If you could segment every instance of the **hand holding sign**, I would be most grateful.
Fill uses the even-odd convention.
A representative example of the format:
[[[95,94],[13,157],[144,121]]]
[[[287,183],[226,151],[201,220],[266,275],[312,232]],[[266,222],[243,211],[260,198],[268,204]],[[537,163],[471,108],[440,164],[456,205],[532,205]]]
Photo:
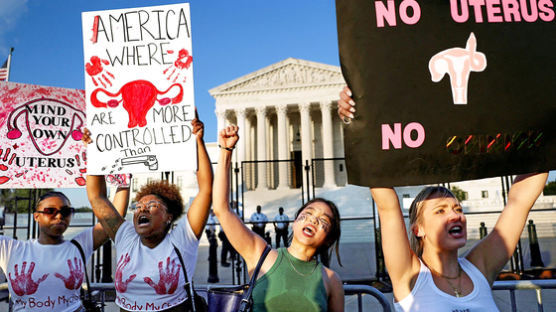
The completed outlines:
[[[340,99],[338,102],[338,114],[340,118],[344,123],[349,124],[354,117],[354,113],[356,112],[355,103],[351,97],[352,93],[350,89],[346,86],[340,93]]]

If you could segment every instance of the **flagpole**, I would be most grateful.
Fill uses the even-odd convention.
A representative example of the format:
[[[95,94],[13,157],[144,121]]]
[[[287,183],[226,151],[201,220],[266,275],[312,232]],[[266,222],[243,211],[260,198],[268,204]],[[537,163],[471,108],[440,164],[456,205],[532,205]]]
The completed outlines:
[[[7,62],[7,72],[6,81],[9,81],[10,72],[11,62],[11,57],[14,50],[14,49],[15,48],[11,47]]]

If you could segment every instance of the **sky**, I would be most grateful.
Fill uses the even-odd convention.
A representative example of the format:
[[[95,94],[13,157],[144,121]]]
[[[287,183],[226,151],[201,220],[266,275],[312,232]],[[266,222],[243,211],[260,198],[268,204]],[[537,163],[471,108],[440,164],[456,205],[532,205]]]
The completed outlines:
[[[339,66],[334,0],[291,0],[269,1],[243,0],[190,0],[192,34],[195,104],[205,125],[205,140],[209,142],[216,141],[216,131],[215,100],[209,95],[208,90],[252,72],[291,57]],[[15,48],[12,58],[10,81],[31,84],[78,89],[84,89],[84,69],[81,12],[172,4],[180,1],[110,0],[0,0],[0,63],[4,61],[11,47]],[[85,191],[69,190],[68,194],[74,206],[88,206]]]
[[[252,72],[291,57],[339,66],[334,0],[286,0],[274,1],[240,0],[190,0],[192,29],[195,102],[201,118],[205,123],[205,138],[209,143],[216,140],[215,100],[209,95],[208,90]],[[78,89],[84,89],[84,68],[81,17],[81,12],[172,4],[179,1],[141,0],[0,0],[0,63],[7,57],[10,47],[16,48],[12,57],[10,81],[24,83]],[[75,207],[88,206],[84,190],[68,192]],[[553,171],[550,180],[554,180],[556,175]]]

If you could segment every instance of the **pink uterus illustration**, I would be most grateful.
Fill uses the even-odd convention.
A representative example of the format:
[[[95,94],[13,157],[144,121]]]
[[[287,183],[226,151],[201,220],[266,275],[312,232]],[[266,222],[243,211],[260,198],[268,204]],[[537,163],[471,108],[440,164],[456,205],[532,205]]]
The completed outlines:
[[[472,32],[467,41],[465,49],[457,47],[444,50],[434,55],[430,60],[428,65],[431,76],[433,82],[440,82],[446,73],[450,76],[450,80],[454,104],[468,104],[467,98],[469,77],[471,72],[480,72],[484,71],[487,65],[487,60],[485,54],[476,51],[477,45],[477,40]]]
[[[132,128],[137,126],[142,127],[147,124],[146,117],[147,113],[154,105],[157,101],[160,105],[175,104],[181,102],[183,98],[183,87],[177,83],[173,84],[167,89],[163,91],[158,90],[151,82],[144,80],[136,80],[127,83],[121,87],[117,93],[112,93],[100,88],[94,90],[91,95],[91,102],[93,106],[100,108],[104,108],[108,107],[115,108],[123,101],[123,107],[128,113],[129,119],[128,128]],[[167,94],[173,87],[178,87],[179,91],[177,95],[172,98],[166,97],[158,98],[158,96]],[[103,93],[111,99],[105,102],[98,100],[98,93]]]

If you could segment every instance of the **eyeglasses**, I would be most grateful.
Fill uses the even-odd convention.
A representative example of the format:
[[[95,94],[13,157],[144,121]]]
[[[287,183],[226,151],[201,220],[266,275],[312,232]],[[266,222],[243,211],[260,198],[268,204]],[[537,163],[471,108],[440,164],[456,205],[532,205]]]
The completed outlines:
[[[75,212],[75,208],[71,207],[63,207],[59,209],[52,207],[46,207],[39,211],[34,211],[37,213],[45,214],[45,215],[53,217],[60,213],[63,218],[73,215]]]
[[[331,224],[323,217],[317,217],[313,215],[308,212],[304,212],[300,213],[297,219],[299,221],[303,221],[310,218],[316,220],[317,226],[324,230],[327,233],[330,228]]]
[[[164,205],[162,202],[154,200],[152,200],[146,203],[138,202],[133,203],[130,210],[132,211],[143,210],[145,209],[151,211],[154,209],[159,208]]]

